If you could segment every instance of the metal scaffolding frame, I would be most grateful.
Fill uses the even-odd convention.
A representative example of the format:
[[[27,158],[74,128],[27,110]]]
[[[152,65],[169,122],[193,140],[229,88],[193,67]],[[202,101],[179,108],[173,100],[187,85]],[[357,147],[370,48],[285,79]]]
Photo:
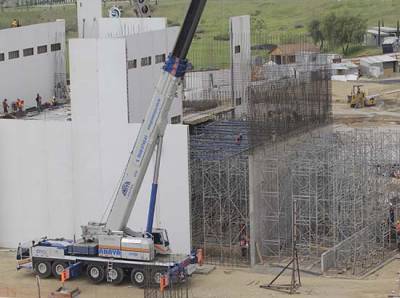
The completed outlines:
[[[248,127],[247,123],[242,121],[225,120],[198,127],[192,132],[191,143],[191,183],[192,239],[193,246],[203,248],[205,258],[208,263],[226,264],[240,266],[249,264],[249,253],[241,251],[240,241],[248,232],[249,217],[248,210],[248,157],[246,153],[248,149],[247,131]]]
[[[264,256],[286,257],[290,255],[290,246],[292,241],[290,230],[292,226],[290,205],[296,201],[297,219],[295,225],[297,229],[297,246],[299,255],[305,260],[322,260],[323,271],[333,268],[349,271],[353,274],[361,274],[374,265],[384,260],[394,243],[393,236],[393,222],[388,221],[389,216],[390,202],[398,208],[397,198],[400,187],[397,179],[392,177],[399,166],[400,130],[386,129],[369,129],[335,130],[331,128],[326,128],[283,141],[252,149],[251,177],[255,177],[251,185],[256,212],[251,223],[255,233],[254,241],[262,243],[261,252]],[[328,266],[326,258],[331,258],[335,259]],[[269,173],[267,178],[259,174],[263,172]]]

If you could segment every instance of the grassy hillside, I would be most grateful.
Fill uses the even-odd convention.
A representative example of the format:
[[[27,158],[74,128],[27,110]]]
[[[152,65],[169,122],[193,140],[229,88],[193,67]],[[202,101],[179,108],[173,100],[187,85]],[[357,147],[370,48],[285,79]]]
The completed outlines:
[[[201,21],[196,39],[193,45],[192,54],[196,56],[198,63],[208,65],[216,63],[226,62],[226,52],[228,48],[228,41],[215,43],[213,38],[215,35],[228,34],[228,20],[230,16],[250,14],[252,18],[253,32],[258,31],[261,35],[268,34],[301,34],[305,32],[307,24],[311,19],[320,17],[331,12],[338,13],[359,14],[367,19],[369,25],[376,25],[379,19],[384,20],[386,26],[396,26],[397,18],[399,20],[400,0],[244,0],[209,0],[203,17]],[[0,28],[7,28],[14,17],[20,19],[23,25],[54,20],[58,18],[66,19],[68,37],[76,37],[76,9],[74,5],[29,8],[4,9],[0,13]],[[154,16],[167,16],[170,25],[181,23],[188,4],[190,0],[159,0],[159,5]],[[124,16],[132,16],[133,14],[127,3],[123,3],[124,9]],[[106,14],[108,7],[112,5],[108,2],[103,12]],[[364,51],[356,51],[358,55]],[[212,47],[213,55],[209,54]]]

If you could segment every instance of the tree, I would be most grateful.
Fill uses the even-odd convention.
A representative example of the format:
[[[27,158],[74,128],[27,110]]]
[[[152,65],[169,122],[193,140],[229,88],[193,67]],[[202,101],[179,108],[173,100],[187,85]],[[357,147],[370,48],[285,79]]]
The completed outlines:
[[[343,15],[337,16],[333,13],[325,17],[322,22],[321,29],[322,34],[331,47],[334,48],[341,47],[343,54],[347,54],[351,44],[359,45],[363,42],[365,31],[366,33],[367,25],[366,20],[359,16]]]
[[[353,16],[343,15],[338,18],[336,24],[336,31],[337,29],[336,37],[337,45],[342,47],[343,54],[347,54],[350,46],[352,44],[360,45],[363,42],[365,33],[367,28],[367,25],[365,20],[359,16]]]
[[[321,27],[321,31],[325,39],[331,48],[334,48],[336,43],[336,34],[337,36],[336,28],[337,16],[333,13],[332,13],[328,15],[322,20]]]
[[[320,49],[322,50],[324,46],[324,43],[325,39],[322,33],[321,28],[321,23],[320,21],[315,19],[316,20],[313,20],[309,23],[308,28],[310,34],[313,41],[316,45],[320,44]]]

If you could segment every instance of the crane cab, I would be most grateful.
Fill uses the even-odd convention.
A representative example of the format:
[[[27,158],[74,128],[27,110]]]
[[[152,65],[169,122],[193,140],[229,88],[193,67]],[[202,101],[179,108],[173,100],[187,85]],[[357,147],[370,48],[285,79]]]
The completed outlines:
[[[156,254],[165,255],[170,253],[171,251],[169,245],[169,241],[168,234],[166,229],[162,229],[158,228],[157,229],[153,229],[152,235],[154,243]]]

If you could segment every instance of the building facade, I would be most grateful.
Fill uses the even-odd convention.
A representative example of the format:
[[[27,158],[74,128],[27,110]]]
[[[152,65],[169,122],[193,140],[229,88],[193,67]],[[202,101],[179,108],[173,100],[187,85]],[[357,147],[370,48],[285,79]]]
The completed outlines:
[[[43,103],[55,95],[59,98],[65,96],[66,84],[65,51],[65,20],[59,20],[53,22],[0,30],[0,79],[0,97],[2,101],[6,97],[10,105],[19,98],[24,100],[26,108],[36,105],[35,99],[37,92],[41,95]]]

